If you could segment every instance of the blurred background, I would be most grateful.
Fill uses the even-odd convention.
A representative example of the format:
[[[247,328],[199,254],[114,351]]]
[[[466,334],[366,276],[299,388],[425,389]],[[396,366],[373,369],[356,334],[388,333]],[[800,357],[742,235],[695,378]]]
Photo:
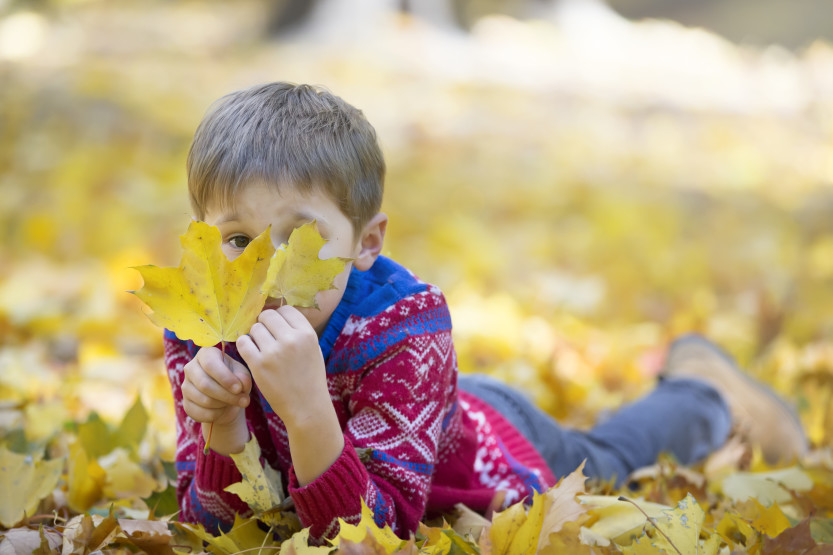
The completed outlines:
[[[136,0],[0,0],[0,431],[7,443],[44,444],[62,427],[95,412],[116,422],[140,394],[153,429],[142,453],[172,459],[173,440],[170,393],[161,358],[161,336],[129,291],[142,286],[135,264],[176,265],[189,214],[183,165],[192,133],[211,102],[227,92],[270,80],[322,84],[363,110],[378,132],[389,166],[384,209],[391,218],[385,252],[444,290],[450,303],[461,370],[490,373],[526,389],[541,406],[567,423],[580,426],[650,388],[668,339],[684,331],[704,332],[730,350],[750,371],[796,401],[811,438],[818,445],[833,445],[833,25],[833,4],[825,0],[416,0],[218,1]]]

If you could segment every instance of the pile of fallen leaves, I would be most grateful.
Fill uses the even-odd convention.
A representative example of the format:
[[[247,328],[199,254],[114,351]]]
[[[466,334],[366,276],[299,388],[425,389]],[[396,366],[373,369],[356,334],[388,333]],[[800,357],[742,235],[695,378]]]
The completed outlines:
[[[141,403],[136,403],[116,429],[93,417],[78,426],[74,433],[61,432],[69,452],[45,461],[40,453],[24,455],[0,446],[0,483],[5,497],[0,507],[1,553],[65,553],[120,552],[177,553],[207,552],[219,555],[256,551],[260,553],[446,553],[493,554],[572,553],[687,553],[710,554],[736,552],[771,554],[789,553],[828,554],[833,548],[833,471],[829,460],[770,470],[753,460],[752,467],[740,472],[736,465],[749,453],[735,441],[697,468],[681,467],[666,459],[633,475],[627,488],[617,492],[608,484],[587,482],[581,466],[548,491],[485,517],[462,505],[439,521],[425,523],[408,539],[399,538],[388,528],[378,528],[366,506],[358,523],[341,522],[340,533],[326,546],[309,546],[308,529],[302,529],[294,513],[281,510],[282,493],[268,485],[276,482],[273,469],[260,467],[258,446],[252,439],[241,454],[233,456],[243,475],[243,482],[228,487],[254,509],[252,518],[237,518],[231,530],[214,537],[200,525],[178,522],[171,466],[155,457],[138,463],[148,417]],[[104,494],[111,500],[101,505]]]

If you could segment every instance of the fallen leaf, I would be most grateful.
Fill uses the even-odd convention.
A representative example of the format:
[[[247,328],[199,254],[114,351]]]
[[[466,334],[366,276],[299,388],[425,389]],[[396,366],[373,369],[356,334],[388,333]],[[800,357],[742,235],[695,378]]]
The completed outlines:
[[[41,500],[51,493],[56,486],[63,470],[64,459],[55,459],[46,461],[40,460],[40,456],[24,455],[10,451],[4,446],[0,446],[0,489],[3,493],[3,501],[0,505],[0,524],[9,528],[23,519],[25,515],[33,516]]]
[[[576,500],[577,495],[584,492],[584,485],[587,478],[583,473],[584,466],[586,461],[582,461],[578,468],[570,474],[559,481],[557,485],[549,489],[544,495],[547,505],[541,528],[536,551],[544,549],[549,543],[550,534],[558,532],[565,523],[574,521],[581,515],[587,511],[588,507],[583,505]]]
[[[455,507],[459,515],[452,525],[452,529],[462,536],[470,535],[477,541],[480,537],[482,530],[489,525],[490,521],[478,513],[464,505],[458,503]]]
[[[428,555],[444,555],[449,553],[452,548],[452,540],[448,535],[443,533],[443,528],[430,527],[420,522],[419,529],[420,534],[426,538],[420,548],[421,554]]]
[[[542,528],[543,521],[547,503],[544,494],[540,494],[536,491],[533,495],[533,501],[520,525],[514,534],[508,549],[508,553],[531,555],[535,553]],[[518,503],[522,508],[524,503]]]
[[[778,504],[774,503],[767,508],[754,498],[751,498],[738,507],[739,512],[748,520],[753,528],[760,533],[771,537],[775,537],[792,525]]]
[[[821,544],[833,544],[833,519],[813,519],[810,524],[811,534],[816,541]]]
[[[290,537],[288,540],[284,541],[281,545],[280,555],[327,555],[332,551],[332,547],[320,546],[309,546],[309,528],[304,528]]]
[[[153,515],[160,516],[167,516],[176,513],[180,510],[176,496],[176,488],[173,483],[169,483],[165,489],[153,492],[147,497],[142,500]]]
[[[202,222],[193,221],[181,239],[183,252],[180,264],[177,268],[161,268],[150,265],[136,267],[144,280],[144,287],[133,293],[154,311],[147,316],[157,325],[172,330],[180,338],[193,340],[198,346],[212,346],[224,341],[235,341],[248,331],[262,309],[266,298],[261,289],[273,250],[269,228],[251,241],[242,254],[230,262],[221,249],[221,235],[219,229]]]
[[[721,520],[716,527],[716,532],[729,544],[732,549],[739,548],[750,548],[758,542],[758,533],[745,519],[734,513],[729,512],[724,514]]]
[[[206,531],[201,524],[179,523],[178,526],[188,531],[207,544],[209,552],[219,555],[229,555],[244,551],[256,555],[275,555],[275,542],[271,540],[267,532],[260,529],[257,519],[251,518],[245,519],[235,514],[235,520],[231,529],[228,533],[221,533],[216,536]]]
[[[86,421],[78,425],[77,436],[86,454],[94,459],[107,454],[115,447],[111,431],[106,422],[103,421],[96,411],[94,411],[89,414]]]
[[[765,472],[737,472],[724,478],[720,484],[722,491],[727,497],[736,502],[740,502],[750,498],[755,498],[762,504],[768,506],[774,503],[789,503],[792,499],[789,490],[800,491],[810,490],[813,486],[813,482],[806,472],[794,466],[788,468]]]
[[[700,547],[700,534],[705,516],[704,512],[694,497],[689,494],[673,509],[664,512],[662,517],[655,519],[654,525],[662,532],[654,536],[654,545],[670,553],[679,551],[683,555],[696,555],[701,552]]]
[[[173,536],[166,523],[162,521],[119,519],[118,521],[122,532],[129,544],[150,555],[170,555],[174,552],[171,543]]]
[[[595,552],[591,546],[581,542],[580,531],[582,523],[578,521],[566,522],[559,531],[548,534],[548,543],[538,552],[542,555],[560,555],[564,554],[577,555],[590,555]]]
[[[37,552],[43,548],[43,543],[46,542],[46,548],[56,552],[62,546],[62,537],[58,532],[41,527],[37,530],[26,528],[16,528],[2,532],[4,538],[0,542],[0,555],[24,555]]]
[[[344,270],[346,263],[353,259],[338,257],[333,257],[325,260],[319,259],[319,252],[326,242],[319,233],[317,223],[313,221],[294,229],[290,236],[287,244],[276,250],[270,261],[263,291],[273,298],[282,298],[290,305],[298,307],[317,307],[316,294],[320,291],[334,288],[334,278]]]
[[[114,434],[115,446],[135,449],[143,439],[147,430],[148,424],[148,414],[140,399],[137,395],[135,402],[125,414],[119,426]]]
[[[517,503],[512,505],[502,512],[495,512],[492,520],[492,524],[489,530],[489,538],[491,542],[492,552],[496,554],[508,553],[509,548],[516,534],[526,519],[526,512],[522,503]]]
[[[159,487],[159,483],[150,474],[131,458],[129,452],[120,446],[104,457],[99,458],[98,463],[106,475],[103,491],[104,495],[111,498],[148,497]]]
[[[366,537],[370,536],[384,549],[386,553],[392,553],[398,550],[402,546],[404,541],[395,534],[387,524],[381,529],[374,521],[372,512],[367,506],[362,498],[361,518],[358,524],[352,525],[339,518],[340,529],[338,534],[331,543],[340,547],[342,542],[362,543]]]
[[[775,538],[764,537],[761,555],[800,555],[817,546],[816,542],[813,538],[810,531],[810,520],[806,519],[795,526],[785,530]]]
[[[100,550],[112,541],[120,531],[118,520],[110,514],[107,518],[97,515],[84,514],[77,516],[70,520],[64,528],[62,554],[85,555]]]
[[[639,508],[629,502],[619,500],[618,496],[583,495],[578,497],[582,504],[587,505],[591,514],[599,519],[586,528],[585,534],[588,539],[593,537],[604,538],[609,541],[614,540],[643,526],[647,521],[640,508],[652,518],[660,517],[669,506],[637,499],[633,500]]]
[[[68,476],[68,506],[76,512],[82,512],[87,510],[102,497],[106,474],[96,460],[88,456],[84,448],[80,442],[75,442],[70,447],[67,472]]]
[[[236,494],[256,513],[262,513],[270,510],[279,505],[283,501],[280,474],[267,464],[265,468],[260,461],[261,451],[257,440],[254,436],[246,443],[242,452],[230,455],[241,474],[242,480],[226,487],[225,491]]]

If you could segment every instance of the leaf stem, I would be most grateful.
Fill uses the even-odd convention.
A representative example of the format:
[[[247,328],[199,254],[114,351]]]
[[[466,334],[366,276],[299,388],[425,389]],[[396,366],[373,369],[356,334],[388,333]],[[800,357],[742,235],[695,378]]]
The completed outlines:
[[[274,529],[274,525],[271,525],[267,533],[264,537],[264,538],[260,547],[261,550],[265,548],[267,539],[272,535]],[[259,553],[260,555],[260,550]]]
[[[655,519],[647,514],[640,506],[633,501],[623,496],[619,496],[617,500],[628,502],[635,506],[642,514],[646,517],[647,521],[651,523],[659,533],[663,535],[668,542],[674,549],[679,555],[682,555],[682,553],[672,541],[668,535],[659,527]]]

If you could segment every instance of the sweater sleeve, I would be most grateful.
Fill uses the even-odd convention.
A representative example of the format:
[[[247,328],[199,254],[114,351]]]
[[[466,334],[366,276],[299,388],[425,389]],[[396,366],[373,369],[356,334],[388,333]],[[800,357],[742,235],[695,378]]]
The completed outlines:
[[[166,366],[173,393],[176,422],[177,445],[175,459],[177,475],[177,497],[180,509],[180,520],[202,524],[212,533],[228,529],[234,521],[235,512],[245,517],[251,513],[249,507],[235,494],[225,492],[224,488],[241,480],[241,475],[230,457],[211,452],[204,456],[204,441],[200,424],[189,417],[184,410],[181,388],[184,378],[184,367],[192,358],[185,343],[167,333],[164,340]]]
[[[361,341],[355,347],[356,353],[379,352],[368,363],[354,370],[358,383],[348,402],[349,417],[344,429],[345,447],[341,455],[327,471],[309,484],[300,487],[292,469],[289,478],[289,490],[302,523],[311,527],[311,537],[332,536],[337,532],[338,517],[355,524],[360,519],[362,498],[372,512],[378,526],[390,525],[394,532],[403,537],[416,530],[425,510],[432,474],[437,461],[438,444],[444,417],[449,412],[456,379],[456,368],[447,309],[442,295],[426,292],[400,301],[382,314],[355,326],[372,345]],[[377,350],[380,341],[384,341],[386,348]]]

